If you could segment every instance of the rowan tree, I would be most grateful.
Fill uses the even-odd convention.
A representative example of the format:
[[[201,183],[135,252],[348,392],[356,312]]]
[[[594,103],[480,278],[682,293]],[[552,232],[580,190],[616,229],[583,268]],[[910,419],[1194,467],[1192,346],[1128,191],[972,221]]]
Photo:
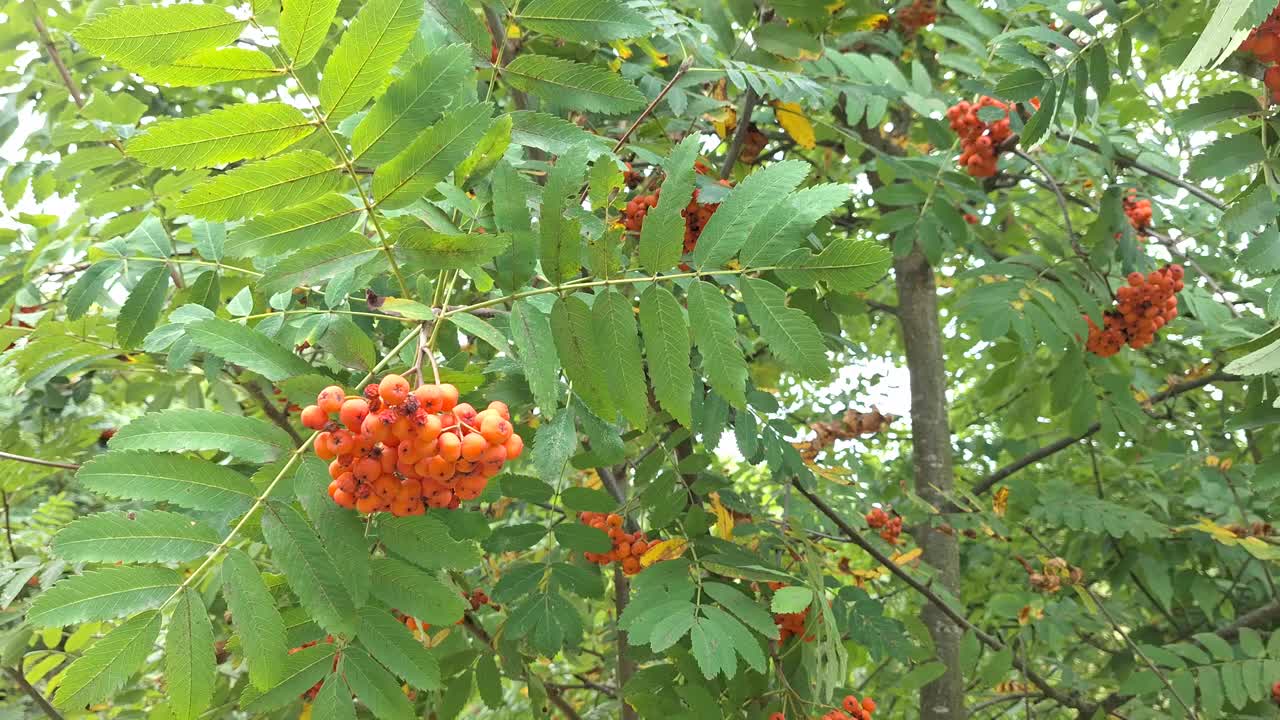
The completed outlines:
[[[1280,10],[1268,1],[1060,0],[265,0],[164,4],[30,0],[1,3],[0,492],[7,554],[0,566],[0,708],[25,718],[693,718],[846,719],[1275,717],[1280,690],[1277,570],[1280,241],[1274,100],[1280,96]]]

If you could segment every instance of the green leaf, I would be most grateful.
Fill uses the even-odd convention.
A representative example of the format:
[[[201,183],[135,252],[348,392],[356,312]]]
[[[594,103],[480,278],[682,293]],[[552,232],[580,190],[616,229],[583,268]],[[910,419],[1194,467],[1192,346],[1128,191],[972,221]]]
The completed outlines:
[[[582,620],[574,606],[557,592],[533,594],[527,601],[511,610],[507,624],[508,633],[514,638],[527,638],[534,649],[544,656],[551,657],[557,654],[562,648],[576,646],[582,639]]]
[[[1229,373],[1251,376],[1265,374],[1280,369],[1280,339],[1270,344],[1247,354],[1229,363],[1224,370]]]
[[[129,678],[143,666],[157,639],[161,625],[161,617],[158,611],[152,610],[137,615],[114,629],[96,642],[67,668],[53,700],[55,706],[65,710],[80,709],[108,698],[125,685]]]
[[[231,220],[301,204],[336,189],[342,178],[339,167],[323,154],[308,150],[302,150],[238,167],[194,188],[183,196],[177,204],[178,210],[211,220]]]
[[[385,609],[366,607],[359,611],[360,621],[358,635],[361,643],[373,657],[411,685],[421,690],[429,691],[439,688],[441,683],[440,672],[435,656],[424,647],[402,623],[395,620]]]
[[[707,594],[754,631],[770,639],[777,639],[779,635],[778,628],[771,614],[752,599],[727,584],[712,582],[703,584],[703,589]]]
[[[306,203],[256,217],[231,229],[224,251],[228,257],[270,257],[285,254],[314,245],[324,244],[338,239],[352,230],[364,209],[352,204],[350,199],[338,194],[328,194]]]
[[[527,283],[535,270],[539,248],[538,235],[532,230],[531,217],[528,209],[530,196],[534,193],[534,184],[518,172],[510,163],[500,162],[493,174],[493,211],[496,224],[500,231],[511,236],[511,245],[495,260],[496,272],[496,281],[499,287],[510,292]]]
[[[806,238],[816,222],[834,212],[850,199],[852,191],[852,185],[830,183],[817,185],[802,189],[788,196],[784,201],[770,209],[750,231],[739,255],[740,260],[744,267],[760,267],[775,263],[798,248],[806,246]]]
[[[579,511],[602,512],[610,512],[616,509],[618,504],[609,493],[602,490],[583,487],[568,487],[561,494],[561,503],[568,509]]]
[[[195,87],[220,83],[271,77],[280,77],[286,75],[286,69],[276,67],[271,57],[259,50],[236,47],[202,49],[189,55],[162,64],[135,68],[135,72],[154,84],[170,87]]]
[[[513,122],[512,141],[520,145],[541,150],[554,155],[562,155],[575,145],[586,144],[589,158],[610,152],[612,144],[608,139],[591,133],[573,123],[551,114],[533,111],[522,110],[508,113]]]
[[[181,455],[135,451],[119,451],[100,455],[82,465],[76,475],[77,481],[87,489],[110,497],[170,503],[191,509],[221,512],[241,512],[249,507],[256,496],[253,486],[245,476],[230,468],[200,459]]]
[[[594,411],[603,418],[613,418],[617,413],[604,369],[604,358],[600,347],[595,340],[591,309],[579,295],[570,295],[558,299],[552,309],[550,320],[555,346],[566,376],[573,385],[573,391]]]
[[[182,4],[163,7],[146,5],[117,7],[98,14],[78,27],[73,33],[75,39],[85,50],[127,67],[150,66],[175,60],[199,50],[228,44],[236,39],[247,24],[217,5],[190,5]]]
[[[326,112],[326,121],[332,124],[360,109],[381,90],[392,67],[408,47],[418,27],[424,8],[423,3],[410,0],[371,0],[364,3],[326,62],[319,87],[319,102]]]
[[[215,664],[213,631],[204,603],[194,590],[187,588],[180,594],[166,630],[165,660],[166,693],[174,720],[193,720],[199,717],[212,701],[216,669]]]
[[[240,707],[252,717],[257,717],[295,701],[299,696],[332,671],[337,647],[330,642],[319,642],[315,645],[299,649],[295,652],[284,656],[278,676],[279,680],[264,692],[253,686],[247,687],[240,697]]]
[[[1255,95],[1241,91],[1231,91],[1221,94],[1202,97],[1175,118],[1173,124],[1174,128],[1180,132],[1188,133],[1206,129],[1219,123],[1245,115],[1257,113],[1261,111],[1258,99]]]
[[[376,718],[390,720],[413,720],[415,715],[412,707],[400,686],[390,674],[363,651],[355,647],[349,647],[344,650],[340,672],[353,692],[369,709]]]
[[[285,0],[278,25],[280,46],[295,68],[305,66],[313,59],[325,40],[327,33],[335,18],[340,0]]]
[[[647,98],[631,82],[603,67],[582,64],[551,56],[531,54],[523,54],[517,57],[502,70],[508,81],[515,88],[532,94],[555,106],[605,114],[617,114],[639,109],[645,104]]]
[[[280,102],[233,105],[196,116],[163,120],[147,127],[144,132],[130,139],[126,145],[126,154],[149,166],[188,169],[207,167],[273,155],[309,135],[314,129],[313,125],[298,109]],[[174,7],[208,7],[183,5]]]
[[[1185,57],[1178,71],[1182,74],[1190,74],[1209,65],[1215,65],[1238,47],[1245,37],[1244,33],[1236,32],[1235,28],[1238,20],[1242,17],[1252,4],[1252,0],[1220,0],[1195,45]]]
[[[597,0],[587,3],[576,0],[534,0],[520,9],[516,17],[522,24],[535,31],[572,41],[592,43],[641,36],[650,33],[653,28],[645,17],[619,0]]]
[[[138,347],[149,332],[154,329],[163,310],[169,285],[169,268],[164,264],[156,264],[140,277],[119,312],[116,330],[117,343],[124,349],[133,349]]]
[[[709,680],[722,672],[730,680],[735,673],[737,661],[733,641],[718,625],[700,617],[691,629],[690,636],[692,653],[701,673]]]
[[[474,71],[468,49],[461,45],[450,45],[433,51],[391,84],[352,133],[351,139],[353,159],[366,165],[377,166],[393,158],[433,123],[453,104],[461,106],[473,90],[467,84]]]
[[[93,305],[101,297],[107,283],[119,273],[123,266],[123,262],[119,260],[103,260],[90,266],[67,292],[64,300],[68,320],[77,320],[86,314]]]
[[[690,135],[676,147],[661,165],[665,175],[658,204],[646,213],[639,240],[638,257],[641,267],[651,274],[656,274],[674,267],[682,255],[686,222],[682,212],[688,207],[694,188],[694,165],[702,144],[696,135]]]
[[[278,427],[263,420],[200,409],[180,409],[176,408],[145,415],[132,421],[120,429],[110,440],[109,447],[113,450],[148,450],[173,452],[196,451],[221,451],[250,462],[265,463],[277,459],[292,450],[293,444],[289,436]]]
[[[464,313],[457,313],[448,316],[448,320],[461,332],[473,337],[483,340],[495,349],[501,352],[507,352],[510,347],[510,343],[504,334],[488,322],[475,315]]]
[[[814,323],[803,311],[786,306],[786,294],[782,289],[763,279],[743,278],[743,298],[750,317],[760,330],[762,337],[773,353],[786,365],[803,376],[814,378],[825,377],[829,372],[826,349],[820,332]]]
[[[592,307],[593,333],[599,341],[599,354],[604,366],[606,382],[613,391],[622,414],[639,430],[647,425],[648,405],[645,388],[645,378],[634,309],[630,300],[614,289],[597,295]]]
[[[217,318],[210,318],[187,324],[186,334],[198,348],[257,373],[274,382],[297,376],[306,375],[312,371],[311,366],[284,347],[262,334],[241,324]]]
[[[349,232],[333,241],[311,244],[283,258],[271,266],[257,285],[261,291],[272,294],[287,291],[293,288],[315,286],[338,275],[354,272],[372,263],[386,265],[385,254],[381,248],[359,233]]]
[[[230,549],[221,565],[221,582],[224,595],[249,668],[249,678],[253,685],[260,690],[274,687],[284,676],[287,646],[284,624],[275,602],[252,560],[240,549]]]
[[[1041,96],[1041,105],[1026,123],[1019,139],[1019,146],[1028,149],[1035,148],[1045,139],[1056,115],[1057,107],[1056,85],[1052,82],[1048,82],[1042,89]]]
[[[71,562],[185,562],[202,556],[215,549],[221,538],[208,526],[177,513],[153,510],[127,512],[102,512],[80,518],[63,528],[53,539],[50,549],[58,556]]]
[[[548,417],[555,417],[558,406],[558,362],[549,318],[534,306],[523,300],[513,304],[509,320],[512,336],[526,380],[536,403],[541,412]]]
[[[461,107],[446,113],[441,119],[419,135],[410,145],[388,162],[379,166],[374,173],[373,184],[374,201],[383,208],[396,208],[405,206],[425,196],[458,165],[464,161],[493,121],[491,104],[478,103]]]
[[[507,236],[480,233],[464,234],[444,233],[433,230],[422,224],[412,224],[398,232],[395,239],[396,254],[403,259],[405,264],[420,272],[433,272],[440,270],[473,268],[487,262],[506,248],[510,240]]]
[[[778,272],[781,277],[799,287],[814,287],[820,282],[824,283],[834,291],[845,293],[859,292],[870,288],[886,274],[892,261],[892,251],[873,241],[841,237],[834,240],[816,255],[806,250],[796,250],[780,263],[787,268]]]
[[[559,157],[548,175],[539,217],[539,230],[541,238],[540,258],[543,274],[553,282],[564,282],[578,274],[581,266],[581,252],[582,238],[578,220],[568,217],[571,196],[576,200],[586,172],[588,153],[585,145],[575,146]]]
[[[323,685],[312,704],[311,720],[353,720],[357,719],[351,692],[341,675],[335,673],[330,675],[323,681]]]
[[[702,605],[701,610],[703,617],[712,627],[714,632],[728,639],[736,651],[755,672],[764,672],[767,666],[767,662],[759,641],[752,635],[745,625],[718,607],[711,605]],[[722,669],[728,678],[732,678],[736,670],[736,662],[723,664]]]
[[[355,608],[342,576],[334,562],[321,543],[314,530],[296,510],[289,506],[270,505],[261,520],[263,536],[272,550],[274,562],[283,570],[286,579],[303,606],[319,625],[334,634],[354,634],[356,627]]]
[[[743,247],[751,230],[770,209],[779,203],[805,179],[810,169],[809,163],[799,160],[786,160],[754,172],[733,189],[707,223],[691,256],[693,264],[699,269],[714,269],[723,266]]]
[[[556,415],[554,419],[544,424],[537,429],[534,439],[534,445],[531,455],[532,463],[540,478],[557,483],[564,471],[569,459],[577,445],[577,437],[574,427],[574,418],[573,407],[569,406]]]
[[[501,682],[501,676],[492,655],[484,654],[477,661],[475,673],[475,678],[478,691],[485,705],[491,709],[499,709],[503,707],[505,702]]]
[[[812,589],[800,586],[787,586],[778,589],[774,594],[771,603],[771,608],[774,613],[794,613],[801,612],[813,602],[814,596]]]
[[[651,649],[656,653],[664,652],[682,639],[692,628],[697,618],[696,608],[691,604],[683,603],[679,612],[672,612],[664,613],[664,617],[660,618],[654,626],[649,638]]]
[[[930,662],[914,668],[898,681],[898,685],[909,691],[915,691],[946,673],[946,665],[940,662]]]
[[[58,627],[97,620],[110,620],[140,611],[158,607],[180,586],[181,578],[171,569],[143,566],[120,566],[87,572],[82,575],[66,577],[44,592],[36,596],[27,613],[27,621],[35,627]]]
[[[480,563],[482,558],[474,542],[455,540],[449,533],[448,527],[438,518],[427,516],[388,517],[378,524],[377,531],[378,538],[387,549],[417,566],[430,570],[446,569],[459,570],[468,570]],[[325,493],[320,492],[322,499],[332,505]]]
[[[712,387],[735,407],[744,409],[747,405],[745,389],[748,375],[747,362],[737,342],[737,329],[736,318],[731,304],[719,288],[709,282],[699,280],[691,283],[686,290],[690,324],[699,330],[694,335],[694,342],[703,359],[702,369]]]
[[[605,553],[612,549],[612,541],[608,534],[602,530],[578,523],[566,522],[555,526],[554,531],[557,542],[564,547],[574,550],[586,552]]]
[[[1111,84],[1111,70],[1106,49],[1103,45],[1095,44],[1088,52],[1090,85],[1094,88],[1099,103],[1104,103],[1109,96]]]
[[[1223,691],[1220,677],[1216,667],[1199,667],[1197,671],[1196,681],[1200,691],[1200,699],[1201,707],[1205,715],[1209,717],[1216,717],[1221,713],[1223,705]]]
[[[469,45],[476,59],[485,63],[490,62],[492,41],[488,30],[472,8],[465,0],[427,0],[437,15],[454,34]]]
[[[428,624],[443,626],[450,625],[462,617],[466,604],[460,594],[433,575],[394,558],[386,557],[372,559],[373,581],[372,594],[387,605]]]
[[[359,517],[334,503],[327,492],[330,477],[325,463],[317,458],[309,458],[300,462],[292,481],[294,492],[320,538],[323,546],[339,571],[356,606],[361,606],[367,598],[370,584],[369,549],[372,542],[366,535],[366,527]]]
[[[689,331],[680,305],[670,291],[654,283],[640,297],[640,324],[643,337],[650,380],[659,405],[686,428],[692,428],[692,391],[693,381],[690,357]]]
[[[1191,160],[1187,173],[1187,179],[1197,181],[1213,178],[1221,178],[1240,173],[1265,159],[1265,153],[1260,136],[1252,132],[1240,135],[1221,137],[1204,148]]]
[[[1016,102],[1026,102],[1037,96],[1045,82],[1045,78],[1038,70],[1031,68],[1023,68],[1003,77],[996,85],[995,92],[997,97]]]

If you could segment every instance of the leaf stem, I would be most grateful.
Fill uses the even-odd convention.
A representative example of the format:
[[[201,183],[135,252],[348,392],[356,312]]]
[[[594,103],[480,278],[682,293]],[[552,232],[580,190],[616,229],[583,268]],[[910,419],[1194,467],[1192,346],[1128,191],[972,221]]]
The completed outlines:
[[[4,459],[42,466],[73,470],[78,470],[80,465],[73,463],[61,462],[41,459],[3,451],[0,451],[0,459]]]

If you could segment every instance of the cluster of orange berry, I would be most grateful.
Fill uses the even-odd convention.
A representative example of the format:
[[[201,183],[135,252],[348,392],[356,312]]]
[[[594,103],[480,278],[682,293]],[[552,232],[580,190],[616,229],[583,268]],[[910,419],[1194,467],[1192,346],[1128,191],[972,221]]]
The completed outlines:
[[[997,172],[997,157],[999,149],[1012,135],[1008,114],[1009,106],[993,98],[984,96],[976,103],[961,101],[947,110],[947,115],[952,129],[962,141],[962,153],[958,160],[960,167],[974,177],[993,177]],[[1005,117],[992,123],[987,123],[979,117],[979,109],[990,107],[1005,111]]]
[[[1144,348],[1153,342],[1157,331],[1178,315],[1176,294],[1183,289],[1184,270],[1181,265],[1174,264],[1152,272],[1145,276],[1135,271],[1128,276],[1128,284],[1118,289],[1116,307],[1104,314],[1104,327],[1100,328],[1086,315],[1089,331],[1086,349],[1104,358],[1114,356],[1126,344],[1135,349]]]
[[[903,528],[903,522],[900,516],[890,517],[886,511],[880,508],[874,508],[864,516],[869,527],[879,531],[879,535],[890,544],[897,545]]]
[[[310,701],[314,700],[324,684],[324,679],[322,679],[301,694],[301,697],[305,700]],[[304,643],[297,647],[289,649],[288,654],[292,655],[304,649],[317,645],[319,641],[312,641]],[[336,671],[339,661],[339,656],[335,655],[332,669]],[[324,642],[331,644],[335,641],[332,635],[328,635],[324,640]]]
[[[686,224],[685,230],[683,251],[687,253],[692,252],[705,226],[720,205],[716,203],[699,203],[698,198],[698,190],[694,189],[690,203],[681,212]],[[644,220],[650,208],[657,207],[661,188],[651,194],[639,195],[629,200],[622,212],[622,223],[628,231],[639,233],[642,229]]]
[[[872,714],[877,708],[875,701],[869,697],[864,698],[860,701],[853,695],[846,695],[842,702],[842,708],[834,708],[821,716],[821,720],[871,720]],[[785,714],[781,712],[774,712],[769,716],[769,720],[786,720]]]
[[[1124,211],[1131,225],[1139,236],[1144,236],[1151,226],[1153,215],[1152,202],[1145,198],[1138,199],[1136,190],[1131,189],[1122,202]]]
[[[912,4],[896,12],[894,18],[904,35],[913,35],[921,29],[934,23],[937,19],[938,14],[935,0],[915,0]]]
[[[469,403],[460,403],[458,388],[449,384],[426,384],[412,390],[404,377],[390,373],[377,384],[369,383],[361,397],[348,397],[340,386],[329,386],[319,393],[316,403],[301,410],[302,425],[320,432],[315,441],[316,456],[331,461],[329,493],[336,504],[365,513],[388,511],[398,516],[423,514],[427,507],[456,509],[461,501],[476,499],[507,461],[519,457],[524,447],[522,438],[513,431],[507,406],[496,400],[479,413]],[[338,422],[330,417],[337,412]]]
[[[594,528],[607,531],[613,544],[613,549],[606,553],[583,552],[585,559],[600,566],[613,562],[620,562],[623,572],[627,575],[635,575],[641,571],[640,558],[653,544],[642,531],[627,534],[623,529],[623,519],[620,515],[592,512],[582,512],[579,516],[580,522]]]
[[[1280,7],[1279,5],[1263,23],[1253,30],[1240,47],[1241,50],[1253,54],[1261,63],[1270,64],[1264,76],[1264,83],[1272,95],[1273,100],[1280,101]]]

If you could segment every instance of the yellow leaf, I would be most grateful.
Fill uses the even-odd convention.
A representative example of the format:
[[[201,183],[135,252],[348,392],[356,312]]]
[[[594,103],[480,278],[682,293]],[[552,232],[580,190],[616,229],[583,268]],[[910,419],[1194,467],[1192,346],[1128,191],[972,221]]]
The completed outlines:
[[[718,492],[712,492],[709,496],[712,511],[716,518],[716,527],[715,534],[722,539],[729,540],[733,537],[734,521],[732,514],[721,502]]]
[[[645,552],[640,559],[641,568],[647,568],[658,562],[674,559],[681,557],[687,549],[688,543],[687,539],[677,537],[659,541]]]
[[[877,13],[865,17],[858,22],[856,26],[857,30],[862,31],[871,31],[887,29],[890,23],[890,19],[888,15],[884,13]]]
[[[629,45],[621,41],[616,40],[610,43],[610,44],[620,58],[624,60],[632,58],[633,52]]]
[[[876,569],[874,570],[852,570],[850,574],[856,578],[864,580],[874,580],[884,575],[884,571]]]
[[[905,565],[918,559],[922,554],[922,548],[917,547],[905,553],[899,553],[894,555],[891,559],[898,565]]]
[[[313,705],[309,702],[304,702],[303,707],[298,717],[298,720],[310,720],[312,716],[312,711]]]
[[[797,103],[786,103],[774,100],[773,105],[778,123],[789,136],[801,147],[807,149],[812,149],[816,147],[816,139],[814,129],[812,125],[804,114],[802,107]]]
[[[1220,463],[1220,459],[1215,455],[1210,455],[1205,458],[1204,464],[1208,467],[1218,467]]]
[[[999,517],[1004,517],[1007,510],[1010,492],[1007,487],[1000,487],[993,496],[993,511]]]
[[[711,113],[707,113],[704,117],[711,122],[716,133],[722,139],[727,139],[737,125],[737,112],[731,107],[726,107]]]
[[[588,488],[597,490],[602,488],[602,482],[596,470],[592,469],[586,472],[584,486]]]
[[[668,67],[670,63],[668,54],[660,51],[646,38],[637,38],[633,40],[645,53],[650,59],[654,63],[655,67],[662,68]]]
[[[506,37],[513,39],[517,39],[522,36],[522,32],[518,24],[511,22],[506,29]]]

